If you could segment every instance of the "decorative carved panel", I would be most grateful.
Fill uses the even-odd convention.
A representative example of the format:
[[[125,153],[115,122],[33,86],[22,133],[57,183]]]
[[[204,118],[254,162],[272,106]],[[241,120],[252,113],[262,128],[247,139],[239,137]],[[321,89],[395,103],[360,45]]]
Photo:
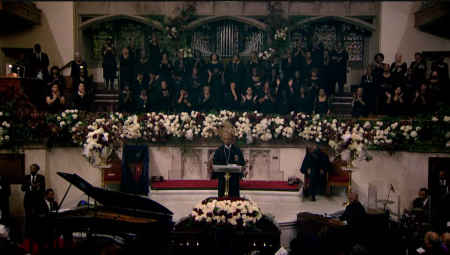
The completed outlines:
[[[202,164],[201,150],[197,150],[195,149],[188,152],[183,156],[182,163],[182,179],[201,179],[201,174]]]
[[[23,179],[25,175],[25,154],[0,154],[0,171],[2,172],[2,176],[3,176],[8,179],[11,184],[21,184]]]
[[[249,179],[252,180],[269,180],[270,160],[270,150],[251,150],[250,153],[250,164],[252,167],[250,171],[249,172]]]
[[[113,39],[114,23],[110,22],[107,22],[103,23],[97,24],[92,27],[92,59],[95,60],[101,60],[102,58],[101,52],[102,48],[106,45],[106,39]]]

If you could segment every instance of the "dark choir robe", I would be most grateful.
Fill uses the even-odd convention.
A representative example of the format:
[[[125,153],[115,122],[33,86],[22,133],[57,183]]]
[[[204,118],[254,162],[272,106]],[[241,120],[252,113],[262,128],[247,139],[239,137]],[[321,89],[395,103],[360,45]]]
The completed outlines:
[[[138,110],[140,106],[138,104],[138,98],[139,98],[141,94],[141,90],[146,89],[146,86],[143,78],[143,80],[134,79],[131,84],[131,97],[134,104],[134,109],[137,110]]]
[[[313,42],[308,45],[308,49],[311,53],[311,58],[312,58],[314,62],[318,63],[323,57],[324,46],[322,42],[316,42],[318,43]]]
[[[127,48],[129,52],[129,56],[132,61],[133,61],[139,58],[141,50],[137,48],[137,46],[132,47],[131,45],[128,45]]]
[[[35,53],[31,56],[30,63],[30,71],[29,76],[32,77],[36,78],[39,71],[41,71],[43,75],[43,78],[46,79],[49,75],[49,69],[48,71],[49,64],[49,60],[48,55],[42,52],[39,54]],[[26,71],[27,73],[28,75],[28,71]]]
[[[196,99],[200,96],[201,93],[203,88],[204,82],[200,75],[195,76],[197,77],[190,76],[187,80],[187,87],[191,96]]]
[[[329,97],[327,96],[325,100],[326,101],[321,102],[319,99],[319,96],[316,96],[314,100],[313,109],[315,113],[316,114],[320,114],[320,116],[323,116],[327,114],[328,110],[332,109],[331,108],[331,101]]]
[[[378,98],[379,110],[381,114],[387,114],[388,112],[387,99],[386,92],[388,92],[392,94],[392,86],[393,82],[392,79],[392,75],[388,76],[385,76],[385,74],[382,74],[380,79],[379,82],[380,85],[378,94]]]
[[[439,79],[444,81],[448,81],[449,79],[449,68],[447,63],[443,62],[441,62],[433,61],[431,64],[431,72],[436,71],[438,72]]]
[[[421,83],[425,81],[426,79],[426,74],[427,68],[425,63],[422,59],[422,61],[412,61],[409,68],[413,69],[413,72],[415,76],[419,81]]]
[[[85,94],[82,98],[78,91],[77,93],[75,93],[73,97],[74,109],[76,109],[80,111],[88,111],[90,110],[90,106],[91,100],[90,102],[90,97],[86,92]]]
[[[172,109],[173,97],[171,93],[168,89],[164,90],[163,92],[162,88],[158,89],[152,93],[152,107],[153,111],[158,112],[164,112],[166,113],[171,112]]]
[[[311,198],[315,198],[315,193],[317,188],[321,188],[325,186],[326,180],[326,174],[332,170],[332,167],[328,156],[321,150],[317,149],[314,153],[307,152],[305,156],[301,167],[300,172],[310,179],[310,188]],[[308,174],[308,169],[311,169],[311,174]],[[320,170],[323,170],[323,175],[320,175]]]
[[[205,79],[206,78],[208,74],[207,69],[208,71],[208,67],[205,60],[201,58],[199,59],[194,58],[191,60],[190,69],[190,73],[192,73],[192,69],[195,67],[197,67],[197,74],[203,79]]]
[[[134,67],[132,71],[132,80],[136,78],[138,74],[138,73],[142,73],[144,77],[144,81],[145,79],[147,84],[149,79],[149,75],[151,68],[149,61],[146,59],[137,59],[139,60],[135,60]]]
[[[150,81],[150,82],[147,87],[146,85],[145,88],[146,89],[150,91],[155,91],[161,88],[161,84],[163,80],[164,79],[160,76],[162,75],[158,75],[157,77],[152,80],[154,81]]]
[[[64,89],[65,80],[63,76],[59,75],[53,76],[55,75],[51,75],[46,78],[47,83],[47,93],[50,93],[51,91],[51,87],[55,84],[59,85],[58,86],[58,90],[60,91],[63,91]],[[78,90],[78,84],[76,87],[76,90]]]
[[[352,116],[356,118],[363,117],[367,117],[369,111],[368,110],[367,101],[368,103],[367,97],[363,96],[362,101],[366,103],[364,106],[360,101],[356,100],[355,101],[352,107]]]
[[[319,61],[320,61],[318,64],[319,72],[318,76],[320,77],[322,81],[322,85],[324,88],[326,94],[329,95],[333,95],[335,91],[335,85],[336,83],[332,76],[332,69],[331,71],[332,66],[331,59],[330,57],[326,58],[320,58]]]
[[[234,164],[240,166],[245,166],[245,161],[243,155],[240,149],[236,145],[232,144],[230,149],[227,149],[224,144],[218,148],[215,152],[213,160],[213,165],[225,165]],[[229,197],[240,197],[239,181],[243,177],[243,173],[230,173],[231,176],[229,180]],[[224,177],[225,173],[217,173],[213,171],[212,174],[212,179],[218,179],[218,196],[223,198],[225,191],[225,179]]]
[[[158,43],[154,44],[153,42],[149,42],[148,47],[148,57],[150,64],[150,68],[154,68],[156,66],[160,64],[162,57],[161,49]]]
[[[362,100],[367,103],[365,104],[367,105],[367,109],[374,111],[375,109],[376,104],[375,102],[378,91],[378,89],[376,81],[375,82],[374,77],[375,76],[366,74],[361,77],[361,83],[360,83],[363,89],[364,95],[367,97],[363,98],[367,100],[368,101]]]
[[[253,62],[250,58],[250,60],[248,60],[247,65],[248,75],[251,75],[253,68],[257,68],[257,69],[260,75],[262,67],[262,62],[257,57]]]
[[[316,63],[311,58],[309,62],[305,59],[304,58],[301,62],[301,68],[300,73],[303,79],[304,80],[309,77],[311,76],[311,72],[312,68],[316,67]]]
[[[177,101],[180,95],[181,91],[181,90],[186,84],[186,80],[182,77],[178,77],[178,79],[174,80],[173,81],[173,86],[172,92],[173,90],[174,100],[176,97]]]
[[[273,113],[275,109],[275,102],[271,102],[270,98],[265,91],[260,91],[257,101],[259,101],[262,99],[264,99],[264,101],[259,103],[259,112],[266,114]],[[273,99],[274,98],[275,100],[275,93],[273,89],[270,89],[270,93]]]
[[[190,113],[192,110],[193,104],[195,100],[194,98],[193,98],[189,95],[188,95],[182,99],[181,103],[178,103],[178,101],[180,97],[178,96],[174,97],[176,98],[177,112],[179,113],[186,112]],[[187,104],[187,101],[191,106],[190,108]]]
[[[112,79],[116,78],[116,72],[117,68],[116,55],[117,51],[116,51],[115,47],[113,47],[109,50],[107,50],[107,47],[103,47],[101,53],[103,60],[102,64],[103,70],[103,78],[106,79]]]
[[[245,86],[249,86],[253,88],[253,90],[254,94],[258,95],[262,89],[264,83],[261,77],[259,76],[255,77],[251,75],[247,79],[247,85]]]
[[[174,72],[176,76],[186,78],[190,75],[190,66],[189,59],[185,58],[181,60],[179,59],[177,59],[174,63],[173,72]]]
[[[372,75],[374,76],[375,80],[380,81],[382,76],[384,72],[384,67],[385,63],[381,63],[381,64],[374,63],[373,66],[373,70]]]
[[[244,102],[242,98],[241,101],[241,112],[254,112],[257,108],[257,100],[253,100],[254,96],[252,94],[252,98],[250,99],[247,98],[245,94],[245,96],[244,96],[246,99]]]
[[[134,104],[131,91],[129,92],[123,91],[120,93],[119,102],[119,109],[120,111],[124,111],[130,113],[132,113],[134,110]],[[129,99],[127,99],[128,92],[129,93],[131,94]]]
[[[400,99],[394,100],[394,96],[392,93],[391,96],[390,104],[388,104],[388,115],[391,116],[400,116],[404,115],[404,109],[405,111],[404,104],[404,100],[402,104],[400,101]]]
[[[392,63],[390,69],[392,80],[394,86],[394,90],[396,86],[403,86],[404,77],[407,71],[407,64],[403,62],[403,63],[396,66],[396,63]]]
[[[245,77],[247,73],[247,72],[246,68],[244,64],[240,62],[236,63],[232,62],[229,62],[225,70],[225,80],[227,85],[231,83],[231,82],[235,82],[236,86],[235,90],[238,96],[243,93],[242,92],[243,88],[245,84]]]
[[[340,84],[340,87],[347,83],[347,68],[348,54],[346,50],[345,49],[341,49],[341,51],[338,51],[335,49],[331,51],[330,56],[331,58],[335,57],[343,59],[341,61],[335,60],[331,60],[332,62],[332,73],[334,78],[336,82]]]
[[[290,62],[288,58],[284,58],[282,61],[281,68],[283,72],[283,78],[286,79],[290,79],[294,78],[294,75],[296,67],[293,58],[291,58]]]
[[[171,78],[171,74],[173,67],[173,62],[171,60],[167,60],[167,63],[161,63],[160,66],[160,74],[163,78],[163,79],[167,80]]]
[[[119,59],[120,63],[120,91],[124,89],[126,83],[130,83],[132,79],[133,62],[133,58],[131,57],[131,53],[130,56],[129,55],[126,59],[123,55],[120,55]]]
[[[309,92],[313,98],[317,97],[319,93],[319,89],[322,88],[322,82],[320,78],[316,77],[316,79],[314,79],[311,77],[306,80],[305,85],[307,88]]]
[[[47,104],[47,108],[50,114],[51,113],[58,113],[62,110],[64,109],[64,105],[61,103],[60,99],[61,98],[57,99],[50,105]],[[54,97],[53,93],[49,92],[47,96],[49,96],[52,101]]]
[[[214,102],[214,98],[210,95],[208,99],[205,100],[205,96],[204,93],[201,93],[201,94],[198,98],[196,105],[196,107],[197,111],[202,112],[208,113],[216,107],[216,103]]]
[[[211,83],[210,81],[209,85],[211,88],[211,93],[212,99],[214,103],[214,110],[218,110],[225,107],[223,105],[224,99],[224,86],[222,82],[222,77],[221,75],[215,76],[214,74],[211,78]]]
[[[301,64],[302,62],[305,58],[305,52],[303,48],[302,49],[298,49],[296,46],[293,50],[292,48],[292,57],[296,60],[295,62],[296,66],[295,70],[301,70]],[[298,52],[298,53],[296,56],[295,54]]]
[[[78,91],[78,86],[81,82],[85,85],[85,89],[86,91],[90,91],[90,85],[88,81],[88,69],[87,64],[84,60],[79,64],[74,60],[72,60],[71,65],[71,72],[70,76],[73,80],[72,85],[72,91],[74,92]]]
[[[363,206],[360,202],[354,202],[353,204],[349,204],[346,208],[344,212],[340,217],[339,219],[342,221],[346,221],[348,225],[352,227],[357,229],[361,229],[363,227],[366,220],[367,215],[365,210]]]
[[[286,90],[285,94],[283,96],[283,90],[279,92],[278,93],[276,100],[276,113],[280,115],[287,115],[291,112],[290,103],[290,98],[291,96],[290,91]]]
[[[301,86],[304,86],[305,81],[300,78],[301,77],[295,77],[294,75],[293,79],[293,83],[294,82],[292,86],[293,90],[294,90],[293,94],[296,95],[300,93],[299,91]],[[305,89],[307,90],[306,86]]]
[[[2,224],[8,227],[10,226],[10,219],[9,202],[9,198],[11,195],[11,191],[10,182],[5,177],[1,176],[0,177],[0,210],[2,213],[2,215],[0,219],[0,224]]]
[[[310,94],[305,94],[302,96],[299,92],[298,94],[293,96],[291,99],[291,109],[296,113],[301,113],[310,114],[312,111],[312,101],[310,96],[308,95]]]
[[[144,96],[140,95],[137,99],[137,106],[136,111],[142,113],[146,113],[150,112],[151,107],[150,102],[150,96]]]

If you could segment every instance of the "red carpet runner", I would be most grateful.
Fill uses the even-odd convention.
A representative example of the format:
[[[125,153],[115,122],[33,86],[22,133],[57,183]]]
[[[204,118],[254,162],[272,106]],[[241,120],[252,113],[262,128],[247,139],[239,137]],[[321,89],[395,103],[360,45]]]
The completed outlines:
[[[166,180],[162,182],[155,182],[151,183],[152,190],[216,190],[218,186],[218,180]],[[300,190],[300,185],[288,185],[286,181],[253,181],[245,180],[240,182],[240,189],[243,190],[275,191],[291,191],[295,192]]]

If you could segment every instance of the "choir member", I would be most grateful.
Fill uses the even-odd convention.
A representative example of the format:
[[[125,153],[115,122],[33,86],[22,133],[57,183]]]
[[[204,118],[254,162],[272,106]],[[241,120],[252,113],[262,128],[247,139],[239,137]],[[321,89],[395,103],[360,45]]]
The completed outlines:
[[[173,62],[169,59],[167,51],[162,53],[162,58],[159,66],[160,72],[160,74],[164,80],[170,79],[173,67]]]
[[[219,62],[219,57],[216,53],[212,53],[210,57],[211,61],[208,63],[207,67],[210,72],[214,73],[214,70],[218,69],[217,70],[219,75],[222,76],[224,70],[224,66],[222,62]]]
[[[28,76],[30,73],[27,61],[26,62],[25,55],[22,53],[19,54],[19,59],[16,63],[12,65],[11,72],[17,74],[17,76],[22,77],[28,77]]]
[[[429,84],[433,87],[440,89],[442,92],[443,86],[444,88],[443,83],[440,79],[439,73],[436,71],[432,71],[432,73],[430,75]]]
[[[30,167],[30,174],[25,176],[22,183],[21,190],[25,193],[23,201],[23,205],[25,210],[25,228],[26,234],[33,234],[29,232],[33,230],[34,224],[38,215],[36,213],[40,204],[42,200],[45,189],[46,184],[44,176],[38,174],[40,167],[36,164],[32,164]]]
[[[283,79],[292,79],[294,75],[295,69],[296,66],[292,57],[292,50],[290,49],[288,49],[286,54],[286,58],[283,59],[282,62],[281,68],[283,72]]]
[[[327,95],[326,94],[323,88],[320,88],[319,91],[318,95],[314,100],[313,111],[312,115],[320,114],[321,117],[327,115],[329,115],[331,111],[331,101]]]
[[[379,110],[381,114],[386,114],[387,112],[387,104],[386,104],[388,97],[387,99],[386,93],[389,92],[389,94],[392,90],[393,83],[390,71],[390,65],[385,63],[384,67],[384,71],[381,76],[379,83],[380,85],[378,95]]]
[[[140,93],[143,89],[147,88],[146,87],[144,80],[144,76],[143,73],[139,72],[136,78],[132,81],[130,90],[131,90],[131,100],[134,104],[133,110],[138,110],[140,106],[138,104],[138,98],[140,97]]]
[[[365,107],[368,110],[373,112],[375,111],[376,103],[376,99],[378,92],[378,85],[376,81],[374,79],[372,66],[370,65],[369,65],[366,70],[366,74],[361,77],[361,83],[360,83],[365,95],[365,100],[367,104]]]
[[[312,42],[309,44],[308,49],[310,52],[311,50],[312,57],[311,57],[315,63],[319,63],[322,59],[324,50],[324,46],[322,42],[319,42],[319,38],[317,34],[314,34],[312,38]]]
[[[298,60],[296,62],[298,65],[296,69],[296,70],[300,70],[301,68],[301,66],[300,65],[305,58],[306,53],[305,53],[303,49],[302,41],[300,38],[296,43],[296,47],[293,49],[294,59]]]
[[[246,89],[246,93],[245,95],[241,95],[242,98],[241,103],[241,112],[254,112],[257,108],[257,101],[258,95],[254,96],[253,93],[253,88],[249,86]]]
[[[161,43],[160,38],[157,33],[153,33],[151,39],[150,43],[148,45],[148,57],[150,64],[150,68],[152,68],[159,65],[161,61],[162,56],[161,51]]]
[[[448,64],[444,62],[444,57],[443,55],[439,55],[436,60],[437,61],[433,61],[431,65],[431,71],[437,71],[438,75],[439,73],[439,78],[443,81],[448,81],[449,79],[449,71]]]
[[[134,38],[131,38],[129,41],[129,45],[127,47],[128,52],[128,56],[130,59],[130,60],[134,61],[134,60],[139,58],[140,56],[140,50],[136,47],[136,43]]]
[[[134,62],[132,57],[131,56],[128,48],[123,48],[122,53],[119,57],[120,69],[120,91],[122,91],[124,87],[124,84],[129,83],[131,82],[132,76],[132,70]]]
[[[51,89],[52,85],[57,84],[59,88],[60,91],[63,91],[64,87],[64,78],[60,73],[60,71],[59,67],[55,66],[53,66],[50,71],[50,75],[47,77],[47,81],[48,93]]]
[[[191,72],[192,74],[192,70],[195,66],[197,69],[197,74],[201,79],[205,79],[203,78],[207,77],[207,66],[206,62],[202,57],[200,50],[198,50],[198,49],[194,51],[194,58],[192,59],[190,67],[191,67]]]
[[[321,79],[318,76],[318,72],[317,68],[312,68],[310,72],[310,77],[306,79],[306,80],[305,84],[309,91],[309,92],[313,98],[317,97],[318,93],[319,93],[319,89],[323,88],[322,85]]]
[[[188,79],[187,82],[187,86],[189,90],[189,95],[196,99],[200,96],[204,82],[199,74],[199,70],[197,66],[194,66],[192,70],[192,74],[191,75]]]
[[[404,96],[404,95],[400,86],[397,86],[394,92],[394,93],[393,97],[390,92],[386,92],[387,99],[388,98],[386,103],[389,107],[389,110],[388,115],[391,116],[400,116],[404,114],[404,101],[402,97]]]
[[[146,74],[146,75],[144,78],[145,81],[143,82],[147,84],[149,82],[147,74],[150,73],[151,68],[150,63],[146,55],[146,53],[143,49],[140,53],[140,58],[135,60],[132,77],[133,75],[133,77],[137,77],[139,73]],[[133,78],[131,84],[133,84],[133,82],[134,78]],[[133,91],[134,91],[133,87],[132,90]]]
[[[266,114],[273,113],[276,100],[275,99],[275,95],[274,91],[270,87],[270,81],[265,81],[263,87],[259,93],[258,99],[259,107],[259,111],[264,114]]]
[[[286,115],[290,113],[291,112],[290,105],[290,101],[291,95],[289,90],[283,87],[277,95],[276,102],[276,113],[280,115]]]
[[[235,88],[234,88],[238,95],[242,94],[243,87],[245,87],[245,77],[247,73],[247,72],[246,68],[244,64],[240,62],[239,55],[238,53],[234,53],[233,56],[233,61],[229,63],[228,64],[225,70],[225,79],[227,84],[235,83]]]
[[[148,96],[148,92],[145,88],[140,91],[140,95],[137,100],[137,106],[136,111],[141,113],[145,113],[150,112],[150,105],[151,103]]]
[[[301,165],[300,172],[310,179],[310,191],[311,201],[316,201],[315,196],[317,188],[323,191],[324,187],[326,184],[326,174],[332,170],[332,167],[329,158],[329,156],[319,149],[315,143],[313,143],[307,146],[307,152]]]
[[[280,78],[276,70],[277,69],[271,69],[271,72],[269,76],[268,77],[270,81],[271,85],[271,87],[272,89],[277,87],[277,81],[281,79]]]
[[[423,57],[421,53],[419,52],[418,52],[414,54],[415,61],[411,62],[410,67],[408,68],[412,69],[415,76],[418,80],[420,83],[420,84],[424,82],[426,78],[426,74],[427,68],[425,62],[423,61]]]
[[[331,60],[329,55],[329,51],[328,49],[324,49],[323,51],[323,55],[321,59],[318,60],[321,61],[317,63],[319,67],[320,77],[322,81],[322,86],[324,87],[326,94],[330,96],[330,98],[332,98],[335,91],[335,85],[336,83],[332,76],[332,72],[331,68],[332,68]]]
[[[274,54],[273,57],[272,59],[271,57],[271,67],[270,65],[271,70],[275,69],[279,77],[280,73],[280,56],[278,54]]]
[[[211,90],[210,86],[204,86],[203,89],[203,91],[199,97],[197,103],[197,109],[198,111],[208,113],[216,107],[216,102],[215,104],[214,99],[211,94]]]
[[[89,111],[90,107],[89,107],[91,102],[88,94],[86,94],[85,87],[86,86],[82,83],[81,82],[78,86],[78,90],[77,93],[75,93],[73,97],[74,109],[76,109],[80,111]]]
[[[394,86],[401,86],[403,85],[404,77],[407,71],[407,65],[406,63],[402,61],[402,55],[399,53],[397,53],[395,57],[395,62],[391,64],[390,71],[392,75],[392,81]]]
[[[42,73],[43,77],[42,77],[45,81],[49,75],[48,66],[49,68],[49,59],[47,54],[42,52],[41,51],[41,46],[38,44],[34,44],[34,49],[35,51],[30,60],[30,64],[29,66],[31,70],[30,72],[30,76],[36,78],[36,76],[40,73]]]
[[[405,95],[404,96],[406,113],[413,113],[413,107],[410,107],[414,99],[414,95],[418,89],[419,89],[418,84],[422,84],[418,82],[412,68],[409,68],[405,77],[403,90]]]
[[[221,146],[215,151],[213,161],[213,165],[236,165],[244,167],[245,165],[245,161],[242,153],[240,149],[234,144],[233,129],[232,125],[228,121],[224,123],[224,128],[221,129],[219,133],[221,137],[224,144],[225,145]],[[243,177],[242,173],[231,173],[231,177],[229,180],[229,197],[240,197],[239,184],[240,179]],[[212,179],[218,179],[218,197],[223,197],[225,194],[225,182],[224,173],[217,173],[213,171],[212,174]]]
[[[365,101],[366,100],[364,97],[364,91],[363,87],[359,87],[356,92],[355,94],[354,92],[352,103],[352,116],[355,118],[363,117],[367,117],[368,115],[368,109],[367,105]]]
[[[173,99],[172,94],[169,89],[166,81],[162,79],[161,83],[160,88],[153,91],[152,96],[152,107],[153,111],[158,112],[163,112],[167,113],[171,112],[172,108]]]
[[[257,67],[253,67],[252,71],[251,69],[251,74],[249,78],[248,79],[247,86],[251,86],[256,94],[258,94],[261,92],[263,84],[261,75],[260,74],[259,70]]]
[[[255,51],[252,51],[250,56],[250,60],[248,60],[247,65],[247,70],[249,71],[249,75],[251,75],[252,70],[255,68],[260,72],[262,65],[260,64],[262,64],[259,60],[257,55],[259,54]]]
[[[309,51],[307,51],[305,55],[305,59],[302,60],[301,65],[301,73],[305,75],[304,80],[306,81],[311,73],[312,68],[316,68],[316,64],[311,57],[311,52]]]
[[[108,88],[111,83],[111,89],[114,89],[114,80],[116,77],[116,71],[117,67],[116,58],[116,51],[115,47],[114,47],[111,39],[107,39],[106,42],[106,46],[103,47],[101,53],[103,60],[102,66],[103,68],[103,76],[105,84],[105,89],[109,89]]]
[[[132,113],[134,110],[134,105],[132,93],[131,88],[129,84],[125,84],[124,86],[124,90],[122,91],[120,95],[119,108],[120,111],[124,111],[130,113]]]
[[[237,83],[233,81],[228,84],[228,86],[224,86],[224,104],[226,104],[222,106],[222,108],[230,111],[235,111],[239,108],[238,103],[239,105],[238,99],[239,101],[238,95],[242,95],[238,92]]]
[[[304,86],[304,80],[302,80],[301,75],[299,70],[296,70],[294,73],[294,77],[292,78],[293,82],[294,82],[292,86],[294,90],[294,94],[298,94],[298,92],[301,86]]]
[[[9,180],[5,176],[3,172],[2,168],[0,168],[0,210],[2,214],[2,216],[0,219],[0,224],[2,224],[8,227],[10,226],[10,217],[9,202],[9,198],[11,195],[11,188]]]
[[[343,88],[344,86],[347,82],[347,69],[348,53],[342,46],[342,42],[338,41],[335,48],[330,54],[331,54],[332,62],[332,69],[334,80],[338,83],[339,91],[339,92],[343,92]]]
[[[301,86],[298,90],[300,91],[292,97],[291,102],[291,109],[296,113],[301,113],[310,114],[312,110],[312,105],[311,98],[307,90],[304,86]]]
[[[71,73],[70,75],[72,83],[72,91],[76,91],[77,89],[77,85],[81,83],[85,84],[87,90],[89,90],[90,86],[89,87],[88,69],[87,64],[82,58],[81,53],[77,52],[74,55],[74,60],[72,60],[70,65],[71,67]]]
[[[211,61],[208,65],[208,83],[211,89],[211,92],[212,100],[214,103],[214,109],[219,110],[223,107],[223,101],[224,97],[223,88],[223,70],[224,70],[222,62],[218,62],[218,56],[215,52],[211,56]]]
[[[430,78],[428,81],[428,86],[427,90],[432,102],[429,106],[430,111],[433,112],[437,111],[440,107],[445,96],[441,88],[441,82],[439,77],[439,73],[437,71],[433,71],[430,76]]]
[[[415,96],[412,102],[413,107],[416,113],[419,114],[426,114],[430,111],[429,110],[428,104],[431,103],[430,97],[428,92],[427,91],[427,86],[426,84],[422,84],[419,90],[415,92]]]
[[[150,91],[154,91],[160,88],[161,87],[161,83],[163,79],[160,74],[160,71],[158,67],[154,67],[150,72],[149,76],[150,80],[148,85],[148,87],[146,83],[145,89],[149,90]]]
[[[374,57],[373,71],[373,75],[375,78],[375,80],[380,81],[382,76],[384,72],[385,63],[383,63],[384,59],[384,55],[381,53],[377,53]]]
[[[57,84],[54,84],[51,89],[51,91],[46,98],[46,100],[48,107],[48,111],[51,113],[57,113],[64,109],[65,103],[65,99],[63,95],[61,95],[61,92],[60,92]]]
[[[188,90],[186,87],[182,87],[180,94],[180,96],[177,101],[177,112],[181,113],[182,112],[191,112],[193,106],[192,103],[193,103],[195,99],[189,96],[191,95],[188,94]]]
[[[174,68],[173,70],[178,77],[182,77],[186,79],[188,76],[190,68],[189,64],[189,60],[185,58],[185,56],[184,51],[180,51],[178,54],[178,58],[174,63]]]
[[[179,95],[181,92],[181,88],[185,87],[186,85],[185,79],[181,76],[177,76],[175,72],[172,73],[173,87],[171,91],[173,92],[173,95]]]

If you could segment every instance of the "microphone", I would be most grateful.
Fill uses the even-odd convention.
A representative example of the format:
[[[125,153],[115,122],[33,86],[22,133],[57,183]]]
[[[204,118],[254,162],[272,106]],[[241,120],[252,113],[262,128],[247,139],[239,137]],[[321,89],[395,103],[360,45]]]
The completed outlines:
[[[393,192],[394,194],[395,192],[394,188],[392,184],[390,184],[390,188]]]

